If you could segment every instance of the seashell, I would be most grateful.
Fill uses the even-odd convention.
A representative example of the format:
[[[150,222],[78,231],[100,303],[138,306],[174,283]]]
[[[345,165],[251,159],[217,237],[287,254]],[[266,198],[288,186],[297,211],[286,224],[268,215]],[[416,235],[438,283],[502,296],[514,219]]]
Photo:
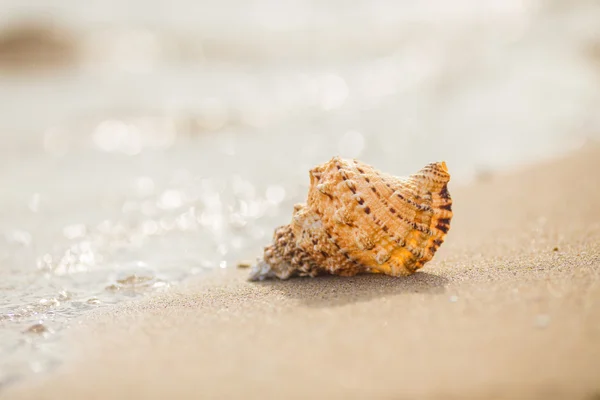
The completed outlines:
[[[431,260],[447,234],[452,216],[452,201],[447,187],[450,177],[445,162],[431,163],[415,174],[405,178],[400,178],[379,172],[371,166],[356,160],[348,160],[335,157],[328,162],[310,170],[310,186],[306,204],[295,204],[292,222],[275,230],[272,243],[265,248],[263,258],[252,269],[250,280],[261,280],[274,277],[284,279],[294,276],[315,276],[326,273],[344,276],[352,276],[359,273],[381,273],[393,276],[405,276],[413,273]]]

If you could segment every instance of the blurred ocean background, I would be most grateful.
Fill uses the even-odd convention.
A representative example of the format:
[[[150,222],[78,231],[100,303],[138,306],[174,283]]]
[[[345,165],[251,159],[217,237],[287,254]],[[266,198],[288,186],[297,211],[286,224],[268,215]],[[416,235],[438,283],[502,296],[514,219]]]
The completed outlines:
[[[565,153],[600,137],[600,2],[589,0],[427,0],[421,1],[263,0],[257,1],[117,0],[0,0],[0,387],[32,373],[42,373],[60,362],[69,348],[59,339],[86,312],[177,285],[187,278],[258,257],[276,226],[289,222],[293,204],[305,200],[309,168],[336,155],[358,158],[396,176],[411,173],[430,161],[447,160],[455,185]]]

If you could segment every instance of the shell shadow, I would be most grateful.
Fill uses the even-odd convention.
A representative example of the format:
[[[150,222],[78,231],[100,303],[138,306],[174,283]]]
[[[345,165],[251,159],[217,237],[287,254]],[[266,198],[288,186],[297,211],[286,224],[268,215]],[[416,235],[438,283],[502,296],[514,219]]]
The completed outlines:
[[[303,304],[309,307],[334,307],[354,303],[368,301],[372,299],[409,293],[443,294],[446,290],[448,279],[444,277],[424,272],[418,272],[410,276],[396,278],[383,275],[372,274],[358,275],[353,277],[327,276],[321,276],[317,278],[295,278],[283,281],[279,280],[268,280],[256,283],[266,286],[283,294],[288,297],[297,299]]]

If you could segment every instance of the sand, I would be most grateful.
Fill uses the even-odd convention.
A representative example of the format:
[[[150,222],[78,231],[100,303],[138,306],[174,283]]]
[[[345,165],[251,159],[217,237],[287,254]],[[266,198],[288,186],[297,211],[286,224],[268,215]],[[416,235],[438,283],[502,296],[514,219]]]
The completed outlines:
[[[385,398],[537,398],[600,399],[600,176],[600,146],[590,145],[569,157],[486,177],[467,187],[450,187],[455,203],[455,216],[447,241],[423,271],[405,279],[376,276],[306,278],[258,283],[247,283],[245,270],[222,270],[175,290],[86,316],[81,326],[71,330],[68,340],[73,351],[64,364],[51,374],[12,385],[0,397],[9,399],[83,398],[87,399],[172,398]]]

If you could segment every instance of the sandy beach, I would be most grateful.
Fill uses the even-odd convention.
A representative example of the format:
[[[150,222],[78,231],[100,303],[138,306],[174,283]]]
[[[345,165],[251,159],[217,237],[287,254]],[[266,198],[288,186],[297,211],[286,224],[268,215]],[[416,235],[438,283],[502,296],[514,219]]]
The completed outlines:
[[[523,167],[504,174],[483,176],[469,187],[450,187],[456,211],[448,239],[432,262],[420,272],[406,279],[375,276],[305,278],[257,283],[246,282],[247,270],[228,269],[203,277],[173,291],[86,315],[82,325],[66,335],[74,350],[63,365],[47,376],[13,385],[0,395],[4,399],[84,398],[88,399],[167,398],[394,398],[483,398],[596,399],[600,397],[600,190],[597,169],[600,165],[600,146],[592,145],[561,159]]]

